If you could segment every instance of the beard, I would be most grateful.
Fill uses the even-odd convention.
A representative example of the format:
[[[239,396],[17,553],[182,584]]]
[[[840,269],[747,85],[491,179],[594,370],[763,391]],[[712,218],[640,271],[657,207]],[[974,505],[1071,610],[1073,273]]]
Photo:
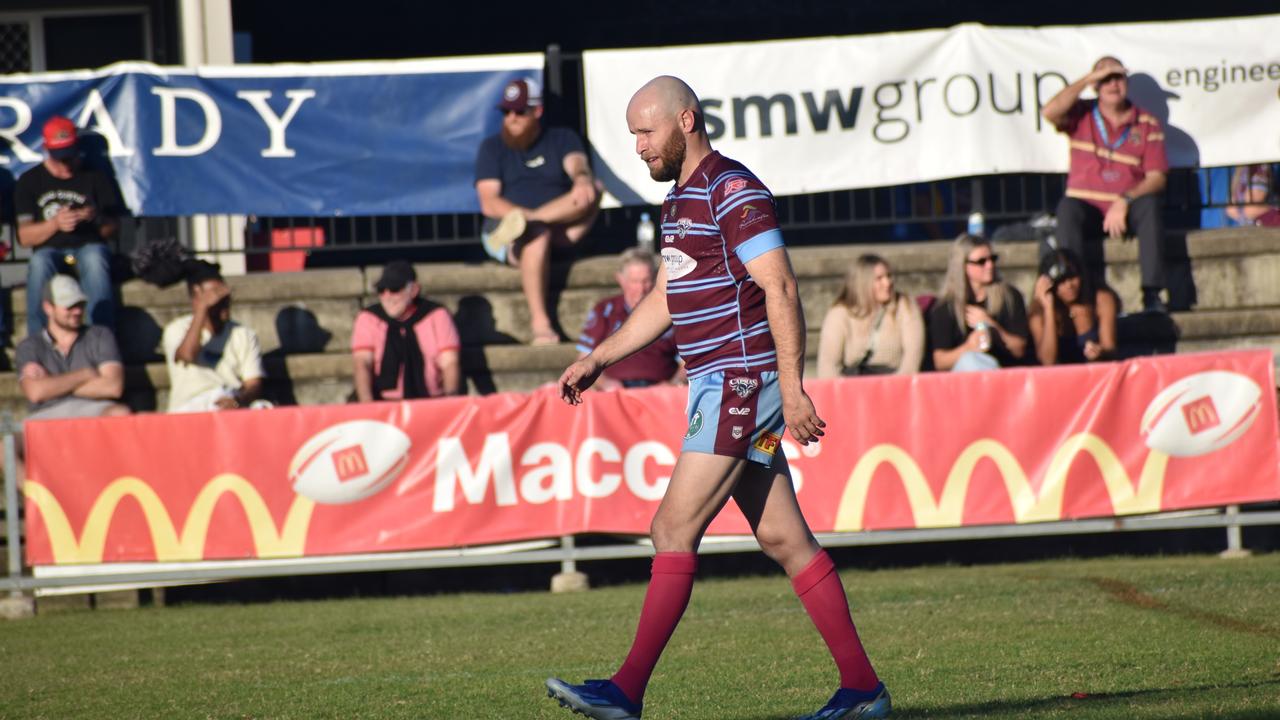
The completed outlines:
[[[540,129],[538,123],[529,123],[526,130],[518,134],[511,133],[505,124],[503,126],[501,130],[501,137],[504,144],[510,148],[519,151],[527,150],[537,139]]]
[[[687,143],[682,133],[677,128],[668,142],[659,152],[659,157],[661,164],[658,168],[650,170],[651,178],[656,181],[662,182],[669,181],[677,181],[686,156]]]

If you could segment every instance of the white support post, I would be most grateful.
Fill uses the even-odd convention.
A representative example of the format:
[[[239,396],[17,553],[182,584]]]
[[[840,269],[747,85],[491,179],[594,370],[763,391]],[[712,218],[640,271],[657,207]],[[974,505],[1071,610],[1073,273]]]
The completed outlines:
[[[573,552],[576,546],[574,535],[563,535],[561,539],[561,550],[562,554],[561,571],[552,578],[551,585],[551,591],[555,593],[584,591],[589,589],[589,580],[586,574],[577,571]]]
[[[1238,521],[1239,511],[1239,505],[1227,505],[1224,511],[1228,521],[1226,527],[1227,548],[1220,553],[1220,557],[1226,559],[1234,559],[1247,557],[1251,556],[1251,551],[1243,547],[1241,526]]]

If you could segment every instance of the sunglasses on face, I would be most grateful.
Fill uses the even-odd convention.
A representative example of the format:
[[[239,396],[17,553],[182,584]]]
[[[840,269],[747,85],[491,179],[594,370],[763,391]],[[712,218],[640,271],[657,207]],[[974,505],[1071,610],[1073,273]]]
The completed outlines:
[[[517,116],[526,116],[529,112],[529,108],[524,108],[522,109],[506,109],[502,110],[504,116],[516,115]]]
[[[999,254],[993,254],[981,258],[969,259],[966,260],[966,264],[976,266],[980,266],[988,264],[995,264],[999,258]]]

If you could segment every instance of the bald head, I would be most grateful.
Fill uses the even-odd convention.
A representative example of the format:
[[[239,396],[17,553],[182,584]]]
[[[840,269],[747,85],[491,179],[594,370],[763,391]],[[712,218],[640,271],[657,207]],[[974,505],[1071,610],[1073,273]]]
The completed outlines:
[[[636,150],[649,169],[652,178],[659,181],[675,180],[681,182],[711,150],[697,96],[685,82],[673,76],[658,76],[649,81],[634,94],[627,108],[628,127],[637,139]]]
[[[640,105],[649,106],[662,115],[675,116],[685,110],[700,112],[699,103],[696,95],[688,85],[678,78],[671,76],[658,76],[649,81],[636,92],[631,101],[632,106]]]

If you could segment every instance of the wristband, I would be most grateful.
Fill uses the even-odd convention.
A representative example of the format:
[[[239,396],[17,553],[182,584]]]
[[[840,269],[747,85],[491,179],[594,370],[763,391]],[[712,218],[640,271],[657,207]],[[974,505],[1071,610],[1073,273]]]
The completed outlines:
[[[1128,204],[1132,204],[1134,197],[1131,193],[1126,192],[1121,194],[1121,196]]]

